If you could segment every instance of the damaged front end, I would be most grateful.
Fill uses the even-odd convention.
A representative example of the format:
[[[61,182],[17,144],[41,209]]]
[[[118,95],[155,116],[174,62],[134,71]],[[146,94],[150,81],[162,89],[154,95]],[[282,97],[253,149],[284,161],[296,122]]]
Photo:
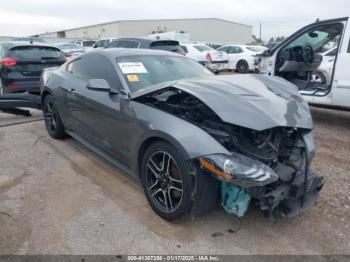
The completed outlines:
[[[198,163],[202,174],[211,175],[221,180],[221,198],[223,208],[229,213],[242,217],[250,204],[254,202],[272,219],[295,216],[307,208],[316,200],[323,185],[323,178],[315,175],[308,169],[313,156],[313,137],[311,131],[288,128],[275,128],[270,130],[261,131],[245,130],[238,133],[228,133],[224,143],[223,137],[217,139],[231,151],[232,155],[212,155],[199,158]]]
[[[316,175],[310,171],[310,165],[314,152],[314,144],[311,117],[306,103],[292,91],[284,91],[277,86],[282,84],[277,81],[263,84],[256,92],[232,85],[227,79],[217,80],[209,80],[214,82],[187,82],[168,87],[139,97],[137,101],[179,117],[202,129],[226,149],[228,154],[217,154],[203,155],[193,159],[193,163],[196,167],[198,176],[195,192],[195,203],[193,209],[199,214],[215,202],[210,198],[219,190],[211,184],[219,184],[222,206],[229,213],[242,217],[251,203],[255,203],[272,219],[295,216],[311,205],[316,200],[323,185],[323,178]],[[249,77],[249,81],[256,81],[250,86],[256,86],[266,80]],[[277,112],[276,107],[284,108],[287,112],[281,110]],[[231,118],[229,112],[235,112]]]

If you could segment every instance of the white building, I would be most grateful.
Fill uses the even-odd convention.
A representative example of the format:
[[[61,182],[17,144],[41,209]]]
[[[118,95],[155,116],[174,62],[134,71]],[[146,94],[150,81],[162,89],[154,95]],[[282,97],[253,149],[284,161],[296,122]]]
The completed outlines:
[[[223,44],[229,43],[242,44],[250,43],[252,40],[252,26],[238,23],[222,19],[214,18],[193,18],[191,19],[165,19],[143,20],[124,20],[87,26],[48,33],[40,34],[37,36],[42,37],[75,38],[94,38],[92,39],[107,37],[124,37],[129,36],[144,37],[156,32],[173,31],[186,31],[190,33],[192,41],[212,43]]]

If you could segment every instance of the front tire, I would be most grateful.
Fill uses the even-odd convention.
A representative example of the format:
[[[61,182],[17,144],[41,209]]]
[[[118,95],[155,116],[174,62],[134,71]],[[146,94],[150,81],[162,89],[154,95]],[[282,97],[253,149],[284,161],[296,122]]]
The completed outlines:
[[[141,178],[145,194],[148,201],[153,210],[161,217],[166,220],[170,221],[182,218],[189,212],[192,206],[192,201],[191,197],[192,191],[192,182],[190,173],[190,169],[184,158],[184,156],[168,143],[160,141],[152,144],[148,147],[143,157],[141,167]]]
[[[238,72],[244,74],[249,72],[249,66],[247,62],[248,61],[242,60],[238,62],[236,67]]]
[[[56,107],[56,104],[52,95],[47,95],[44,100],[43,110],[44,114],[45,124],[47,130],[50,136],[56,139],[62,139],[66,137],[67,135],[64,130],[64,127],[61,119]]]

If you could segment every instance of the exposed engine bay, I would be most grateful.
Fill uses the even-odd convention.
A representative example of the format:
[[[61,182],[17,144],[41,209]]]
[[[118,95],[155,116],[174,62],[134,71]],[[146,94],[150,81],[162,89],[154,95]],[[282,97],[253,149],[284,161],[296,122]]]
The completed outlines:
[[[243,216],[251,201],[255,203],[272,219],[295,216],[315,201],[322,186],[322,178],[314,175],[309,170],[309,166],[313,152],[313,141],[306,141],[310,130],[306,130],[287,127],[278,127],[262,131],[258,131],[223,122],[213,110],[193,95],[173,87],[169,87],[140,97],[137,101],[169,113],[185,120],[203,129],[232,154],[236,160],[240,159],[248,170],[240,174],[240,169],[235,169],[235,160],[231,163],[226,161],[220,166],[220,160],[216,161],[216,157],[199,159],[198,166],[202,173],[212,175],[222,181],[221,190],[222,205],[227,212]],[[225,171],[233,165],[231,173]]]

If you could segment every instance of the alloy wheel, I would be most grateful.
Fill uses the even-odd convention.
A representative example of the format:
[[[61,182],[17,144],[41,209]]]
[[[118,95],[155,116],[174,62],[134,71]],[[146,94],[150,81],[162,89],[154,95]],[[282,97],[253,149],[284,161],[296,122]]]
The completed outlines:
[[[151,198],[156,205],[162,210],[169,213],[177,210],[181,203],[183,196],[183,182],[179,167],[173,157],[169,153],[162,151],[157,151],[152,154],[149,158],[147,162],[146,181],[147,185],[147,189]]]
[[[48,101],[45,105],[45,113],[44,118],[45,116],[45,121],[49,130],[51,133],[55,132],[55,131],[57,127],[56,114],[55,107],[53,101]]]
[[[249,69],[248,70],[248,66],[246,62],[244,61],[240,61],[237,66],[238,72],[241,73],[247,73]]]

